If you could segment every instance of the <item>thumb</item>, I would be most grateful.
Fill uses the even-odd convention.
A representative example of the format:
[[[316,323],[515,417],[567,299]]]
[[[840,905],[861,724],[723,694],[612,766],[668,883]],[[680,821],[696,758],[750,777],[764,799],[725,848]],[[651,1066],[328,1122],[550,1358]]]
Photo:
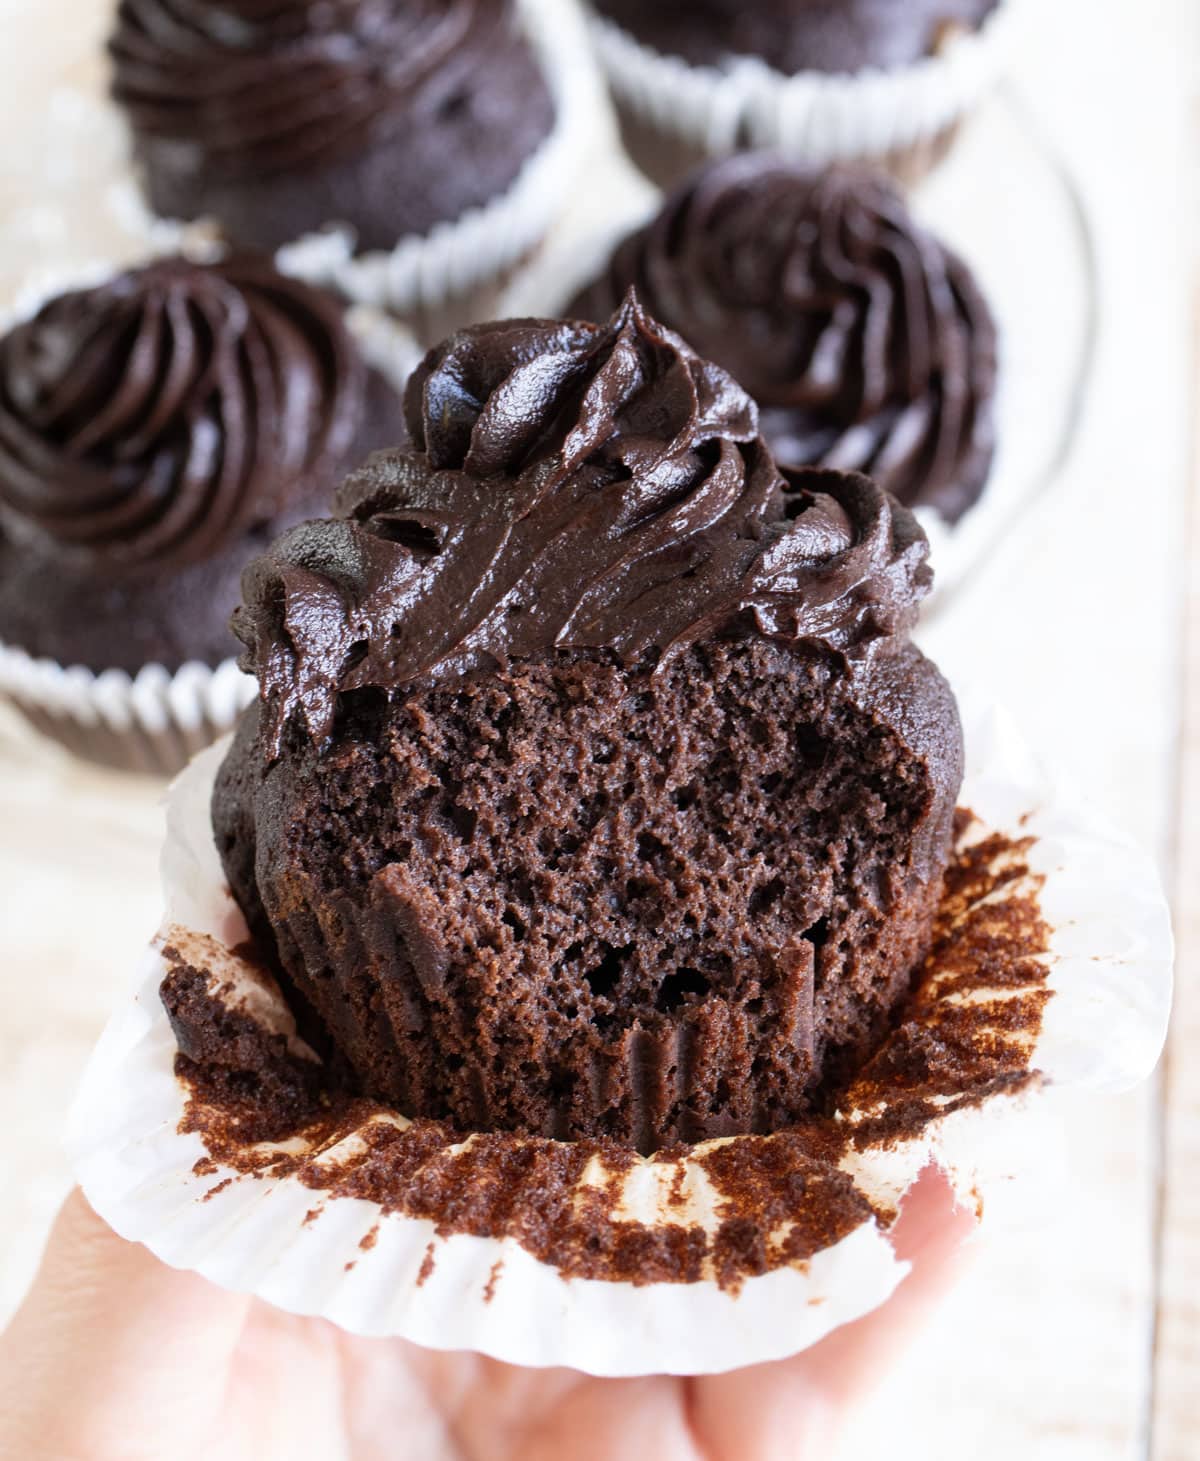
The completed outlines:
[[[54,1225],[40,1270],[26,1299],[0,1341],[0,1455],[59,1461],[158,1461],[169,1455],[182,1461],[198,1449],[218,1421],[227,1385],[230,1359],[245,1320],[248,1300],[223,1292],[197,1276],[166,1268],[143,1247],[118,1238],[97,1216],[77,1189],[68,1197]]]

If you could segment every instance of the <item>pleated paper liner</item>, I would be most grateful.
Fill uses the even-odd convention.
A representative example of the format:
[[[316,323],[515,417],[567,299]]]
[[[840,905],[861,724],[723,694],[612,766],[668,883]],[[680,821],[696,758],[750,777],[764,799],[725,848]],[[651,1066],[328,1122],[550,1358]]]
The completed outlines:
[[[978,30],[953,31],[933,55],[904,67],[835,75],[812,71],[786,75],[758,57],[740,57],[721,65],[694,65],[679,57],[661,54],[600,15],[590,19],[593,39],[618,112],[624,146],[640,169],[658,185],[669,189],[704,161],[740,150],[769,147],[813,166],[849,161],[880,165],[908,184],[924,176],[949,150],[960,125],[994,80],[1001,67],[1015,0],[1003,0]]]
[[[232,657],[215,667],[191,661],[172,674],[159,664],[148,665],[133,675],[115,668],[97,673],[81,666],[66,667],[48,659],[36,659],[17,648],[0,644],[0,690],[38,731],[79,757],[112,768],[166,777],[174,774],[202,749],[229,730],[256,692],[255,681],[241,672]]]
[[[1032,1121],[1055,1086],[1118,1091],[1146,1077],[1161,1049],[1170,999],[1172,947],[1166,904],[1150,860],[1054,794],[1002,717],[969,717],[964,813],[932,954],[893,1032],[825,1116],[773,1135],[720,1138],[647,1158],[609,1144],[453,1131],[326,1090],[325,1072],[302,1041],[274,983],[255,960],[213,847],[207,803],[223,747],[206,750],[175,786],[163,865],[167,910],[162,931],[138,971],[135,995],[113,1018],[90,1063],[70,1121],[69,1148],[89,1201],[122,1235],[145,1243],[162,1259],[300,1314],[321,1315],[358,1334],[401,1336],[436,1348],[473,1349],[519,1365],[566,1365],[598,1375],[714,1373],[795,1353],[885,1301],[905,1274],[887,1238],[903,1197],[931,1161],[974,1203],[1015,1172],[1011,1128],[1019,1111]],[[177,1063],[176,1029],[189,1053]]]

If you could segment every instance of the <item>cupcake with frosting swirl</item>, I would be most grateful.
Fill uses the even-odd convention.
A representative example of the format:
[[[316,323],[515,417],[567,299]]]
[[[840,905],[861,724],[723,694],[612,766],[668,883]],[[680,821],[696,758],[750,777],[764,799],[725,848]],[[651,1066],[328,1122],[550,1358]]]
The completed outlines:
[[[608,1138],[640,1151],[732,1133],[776,1131],[812,1109],[878,1039],[926,952],[941,891],[962,767],[961,732],[951,691],[908,634],[931,580],[924,537],[910,513],[862,475],[779,471],[759,432],[756,405],[731,377],[649,316],[631,294],[604,325],[520,319],[470,328],[431,352],[406,389],[409,446],[373,457],[339,492],[332,518],[295,527],[248,569],[235,625],[261,693],[238,729],[213,791],[213,825],[228,881],[313,1043],[350,1084],[410,1116],[444,1119],[455,1129]]]
[[[90,288],[60,293],[0,338],[0,684],[45,728],[100,758],[168,769],[218,727],[220,698],[245,696],[230,660],[235,646],[228,625],[244,564],[286,526],[322,510],[345,469],[404,434],[399,399],[389,380],[368,364],[336,297],[281,275],[264,259],[246,254],[215,265],[168,257]],[[172,694],[190,710],[191,727],[171,726],[164,708]],[[163,736],[138,733],[138,702]]]
[[[959,520],[984,491],[994,454],[997,335],[991,309],[965,262],[917,224],[897,190],[879,173],[849,168],[810,171],[770,155],[745,154],[702,169],[668,199],[657,216],[618,245],[600,276],[569,305],[566,314],[601,320],[633,285],[649,310],[736,377],[758,402],[762,432],[781,463],[865,472],[909,507],[930,509],[950,524]]]
[[[560,194],[578,108],[571,100],[575,31],[556,0],[145,0],[121,0],[109,45],[113,66],[112,95],[129,122],[133,152],[151,208],[162,218],[213,221],[233,247],[275,251],[288,245],[288,266],[306,275],[336,273],[335,284],[355,298],[412,316],[510,268],[539,241]],[[457,238],[460,227],[475,219],[468,239]]]

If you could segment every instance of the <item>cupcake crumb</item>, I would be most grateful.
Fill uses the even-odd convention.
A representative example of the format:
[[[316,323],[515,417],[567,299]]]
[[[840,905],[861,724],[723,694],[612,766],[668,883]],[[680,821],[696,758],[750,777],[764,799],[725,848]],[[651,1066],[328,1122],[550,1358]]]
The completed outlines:
[[[490,1304],[494,1298],[497,1284],[503,1269],[503,1260],[497,1260],[491,1267],[488,1280],[483,1292],[483,1299],[485,1304]]]
[[[422,1287],[435,1270],[435,1260],[434,1256],[435,1246],[432,1240],[426,1249],[416,1282],[417,1288]]]

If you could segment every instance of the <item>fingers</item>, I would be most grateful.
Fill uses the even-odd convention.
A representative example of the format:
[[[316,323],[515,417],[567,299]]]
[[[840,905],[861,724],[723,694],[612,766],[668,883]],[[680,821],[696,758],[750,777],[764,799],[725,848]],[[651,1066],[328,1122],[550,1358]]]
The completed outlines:
[[[67,1200],[56,1221],[35,1284],[0,1342],[0,1451],[28,1458],[86,1456],[88,1461],[189,1456],[221,1408],[231,1355],[244,1321],[247,1301],[222,1292],[196,1276],[167,1269],[144,1248],[121,1240],[97,1217],[77,1190]]]
[[[845,1410],[883,1373],[899,1348],[908,1342],[941,1296],[951,1287],[965,1260],[965,1243],[978,1224],[974,1213],[957,1205],[949,1182],[936,1167],[927,1167],[905,1198],[891,1238],[898,1257],[911,1263],[913,1269],[886,1303],[874,1312],[843,1327],[796,1358],[694,1382],[693,1418],[706,1455],[717,1461],[761,1457],[784,1460],[819,1455],[837,1433]]]
[[[167,1269],[143,1248],[115,1237],[76,1192],[64,1205],[30,1296],[0,1343],[0,1452],[31,1461],[162,1461],[188,1461],[202,1453],[219,1428],[230,1391],[230,1362],[245,1324],[249,1301],[223,1293],[196,1276]],[[847,1406],[884,1368],[954,1277],[975,1216],[955,1207],[949,1184],[930,1168],[906,1198],[893,1235],[897,1253],[914,1267],[887,1304],[794,1359],[695,1382],[649,1380],[618,1385],[571,1376],[534,1376],[483,1363],[473,1366],[466,1393],[442,1396],[444,1421],[460,1454],[510,1454],[527,1461],[571,1447],[579,1455],[614,1455],[613,1445],[637,1438],[636,1454],[711,1460],[806,1457],[825,1444]],[[433,1392],[441,1392],[436,1373],[423,1376]]]
[[[420,1416],[423,1410],[440,1418],[440,1436],[429,1435],[426,1450],[412,1449],[415,1457],[455,1457],[460,1461],[555,1461],[564,1456],[573,1461],[609,1461],[613,1457],[652,1458],[656,1461],[699,1461],[683,1412],[680,1382],[657,1377],[623,1380],[597,1379],[572,1370],[519,1368],[473,1354],[429,1351],[407,1345],[404,1362],[409,1385],[425,1394],[406,1397],[411,1412]],[[383,1461],[385,1451],[363,1451],[375,1461]]]
[[[837,1331],[799,1360],[808,1362],[812,1380],[841,1407],[853,1400],[885,1370],[891,1357],[921,1329],[931,1311],[953,1285],[971,1255],[967,1241],[978,1229],[978,1217],[972,1209],[958,1205],[949,1181],[939,1169],[929,1165],[903,1200],[900,1216],[891,1235],[897,1257],[913,1266],[889,1301],[878,1310]]]

